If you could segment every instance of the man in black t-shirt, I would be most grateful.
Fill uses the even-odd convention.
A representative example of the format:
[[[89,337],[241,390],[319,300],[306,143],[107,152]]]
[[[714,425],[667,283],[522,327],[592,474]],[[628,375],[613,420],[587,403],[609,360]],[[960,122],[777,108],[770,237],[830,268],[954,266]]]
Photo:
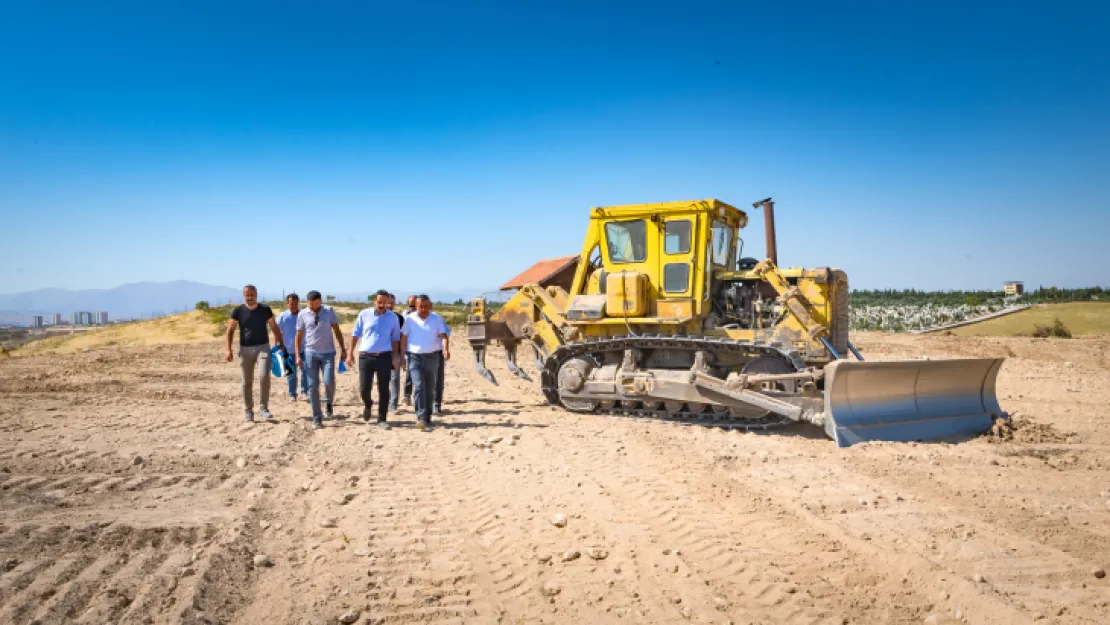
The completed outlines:
[[[277,325],[271,308],[257,302],[257,289],[252,285],[246,285],[243,290],[244,304],[237,307],[232,312],[226,335],[226,362],[233,362],[232,341],[237,326],[240,334],[239,349],[242,384],[242,393],[245,409],[245,423],[253,423],[253,379],[256,368],[260,376],[260,413],[268,421],[273,419],[273,415],[268,409],[271,358],[267,328],[272,330],[277,345],[283,346],[284,342],[280,329]]]

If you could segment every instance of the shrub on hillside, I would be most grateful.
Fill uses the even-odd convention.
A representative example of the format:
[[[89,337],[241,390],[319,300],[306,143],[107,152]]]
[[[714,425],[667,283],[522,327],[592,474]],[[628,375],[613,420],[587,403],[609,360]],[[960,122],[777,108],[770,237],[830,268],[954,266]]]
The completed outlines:
[[[1040,338],[1072,338],[1072,334],[1059,318],[1055,318],[1053,324],[1049,326],[1045,325],[1036,324],[1033,336]]]

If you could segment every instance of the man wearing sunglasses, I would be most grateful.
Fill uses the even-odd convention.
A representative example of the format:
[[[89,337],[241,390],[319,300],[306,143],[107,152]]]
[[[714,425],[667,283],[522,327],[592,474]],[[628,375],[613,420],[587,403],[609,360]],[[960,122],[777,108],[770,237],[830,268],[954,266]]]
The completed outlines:
[[[336,346],[340,347],[340,360],[345,360],[347,354],[336,313],[332,307],[323,305],[319,291],[312,290],[307,294],[308,308],[298,313],[296,343],[297,365],[301,366],[303,361],[308,380],[310,402],[313,413],[313,427],[319,429],[323,427],[323,419],[325,415],[321,414],[319,392],[321,376],[326,390],[326,416],[332,418],[335,389]]]

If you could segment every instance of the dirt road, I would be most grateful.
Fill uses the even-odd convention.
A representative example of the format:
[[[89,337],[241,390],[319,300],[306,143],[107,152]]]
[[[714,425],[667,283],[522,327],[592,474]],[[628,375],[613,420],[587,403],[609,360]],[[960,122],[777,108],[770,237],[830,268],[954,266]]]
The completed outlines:
[[[273,383],[275,424],[241,425],[237,365],[219,363],[219,342],[101,350],[0,360],[0,623],[529,623],[923,623],[1110,623],[1110,580],[1095,573],[1110,566],[1110,338],[1054,340],[858,335],[859,346],[871,357],[1005,355],[999,397],[1019,427],[1005,437],[984,437],[956,444],[870,444],[840,450],[815,430],[801,427],[763,434],[562,413],[544,404],[537,388],[503,373],[492,387],[470,370],[469,349],[459,344],[448,370],[444,426],[421,434],[408,408],[395,417],[398,426],[387,433],[361,423],[354,373],[339,376],[337,417],[321,432],[308,429],[308,408],[284,400],[284,380]]]

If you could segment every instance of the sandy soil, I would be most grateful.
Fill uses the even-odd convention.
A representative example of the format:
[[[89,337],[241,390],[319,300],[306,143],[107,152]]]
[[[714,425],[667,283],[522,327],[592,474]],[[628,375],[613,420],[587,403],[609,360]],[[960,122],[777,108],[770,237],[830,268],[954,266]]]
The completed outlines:
[[[856,341],[870,357],[1005,355],[999,397],[1018,425],[1013,431],[954,444],[868,444],[840,450],[811,427],[756,434],[608,417],[573,416],[544,405],[536,387],[501,373],[501,386],[490,386],[473,373],[465,344],[448,366],[445,426],[420,434],[408,408],[395,417],[399,427],[385,433],[360,422],[354,374],[340,375],[337,416],[323,432],[307,429],[307,405],[284,401],[284,380],[273,383],[277,424],[241,425],[237,365],[220,363],[220,342],[107,348],[72,354],[10,358],[0,363],[0,623],[338,623],[342,617],[357,623],[923,623],[1110,623],[1110,580],[1094,573],[1110,564],[1110,361],[1110,339],[988,339],[860,334]],[[566,515],[565,528],[550,522],[555,514]]]

